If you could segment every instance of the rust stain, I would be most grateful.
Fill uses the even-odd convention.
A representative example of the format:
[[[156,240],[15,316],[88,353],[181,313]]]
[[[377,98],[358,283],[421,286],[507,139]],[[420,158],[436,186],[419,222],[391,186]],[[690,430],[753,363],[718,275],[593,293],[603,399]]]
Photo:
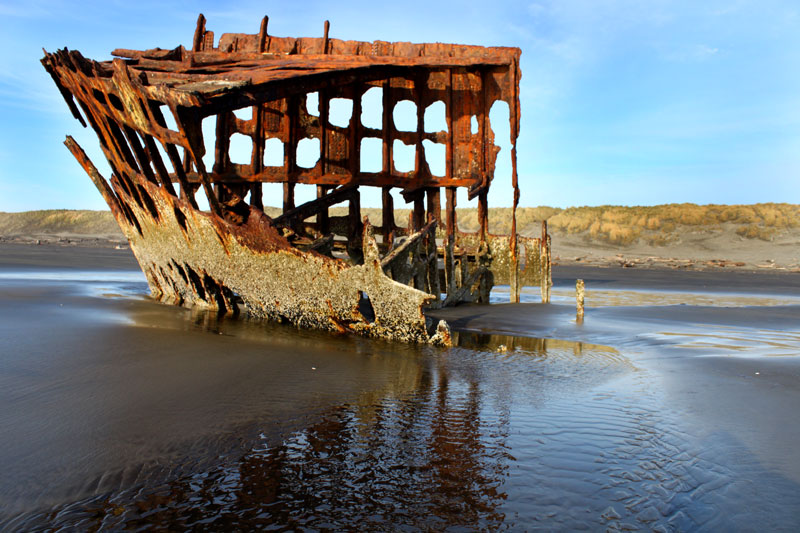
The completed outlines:
[[[487,302],[493,284],[509,283],[512,301],[518,301],[521,285],[541,286],[543,301],[550,301],[550,241],[544,226],[541,240],[517,236],[516,212],[519,196],[516,168],[516,143],[519,130],[519,49],[436,43],[362,42],[330,38],[327,20],[322,38],[291,38],[268,35],[266,16],[257,34],[222,34],[217,42],[200,14],[190,49],[115,50],[113,61],[96,62],[68,49],[46,54],[42,61],[76,119],[94,129],[113,173],[107,181],[70,136],[65,143],[100,191],[127,237],[157,299],[183,305],[205,306],[227,313],[245,313],[310,327],[406,341],[449,345],[451,332],[445,323],[434,324],[424,316],[424,309],[467,302]],[[510,109],[513,204],[511,236],[488,234],[488,198],[498,152],[489,118],[490,106],[500,100]],[[472,234],[459,231],[456,216],[456,192],[459,187],[478,200],[479,232]],[[383,202],[382,226],[374,227],[360,213],[360,187],[381,187]],[[382,120],[379,128],[363,125],[361,104],[364,94],[375,87],[381,91]],[[283,184],[283,214],[272,219],[264,211],[263,183]],[[369,172],[361,170],[361,147],[364,139],[381,143],[381,169]],[[392,117],[397,103],[408,100],[416,107],[416,127],[409,131],[398,130]],[[297,147],[305,139],[319,140],[319,159],[311,169],[297,165]],[[424,115],[429,105],[444,104],[447,129],[434,132],[425,130]],[[328,115],[333,99],[350,100],[353,115],[345,126],[332,124]],[[400,172],[394,164],[393,149],[396,140],[414,149],[414,169]],[[395,226],[392,188],[414,208],[407,228]],[[231,138],[238,134],[252,141],[249,163],[231,162]],[[442,148],[445,154],[444,175],[433,174],[426,142]],[[317,186],[317,199],[295,206],[294,192],[298,183]],[[282,149],[282,165],[267,166],[264,159],[278,144]],[[330,207],[347,203],[350,213],[343,217],[329,216]],[[311,93],[317,94],[319,114],[310,113],[306,103]],[[206,141],[202,121],[213,120],[215,137]],[[196,195],[203,194],[210,210],[199,209]],[[250,109],[250,118],[241,118],[233,112]],[[203,158],[213,157],[208,169]]]

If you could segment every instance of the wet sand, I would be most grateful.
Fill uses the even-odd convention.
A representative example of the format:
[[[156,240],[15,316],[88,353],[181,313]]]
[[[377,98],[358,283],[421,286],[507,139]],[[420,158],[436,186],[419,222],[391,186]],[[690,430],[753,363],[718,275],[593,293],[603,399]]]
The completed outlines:
[[[795,274],[720,273],[554,268],[555,289],[562,291],[561,303],[469,306],[439,311],[457,333],[458,346],[446,350],[337,336],[255,321],[232,320],[152,302],[129,250],[1,245],[0,250],[0,427],[6,428],[0,443],[0,529],[187,528],[435,529],[589,530],[795,530],[800,520],[800,432],[796,423],[800,402],[800,306],[792,303],[800,290]],[[577,324],[567,294],[577,276],[587,280],[587,309],[584,324]],[[611,293],[624,294],[623,305],[609,305]],[[695,304],[708,298],[727,306]]]

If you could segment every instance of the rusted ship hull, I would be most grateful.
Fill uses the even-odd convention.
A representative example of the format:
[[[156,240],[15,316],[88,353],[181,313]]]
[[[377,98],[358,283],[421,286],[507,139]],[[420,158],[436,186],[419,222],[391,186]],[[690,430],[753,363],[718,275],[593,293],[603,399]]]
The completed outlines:
[[[540,285],[546,302],[550,284],[549,238],[531,239],[517,236],[514,214],[510,237],[488,234],[488,197],[497,151],[487,115],[492,102],[502,100],[510,104],[512,147],[518,131],[518,49],[341,41],[324,38],[297,39],[269,37],[266,18],[258,35],[223,34],[217,48],[201,14],[192,50],[114,51],[124,59],[96,63],[66,49],[45,56],[43,62],[77,119],[95,129],[113,175],[106,181],[70,136],[66,143],[96,185],[113,212],[147,278],[153,297],[177,304],[206,306],[233,313],[241,312],[297,325],[413,342],[449,343],[448,325],[426,322],[424,309],[468,301],[487,302],[493,283],[510,283],[513,302],[522,285]],[[456,188],[465,187],[478,202],[480,231],[472,235],[458,231],[456,216]],[[384,213],[378,228],[361,218],[359,186],[381,187]],[[383,129],[364,127],[360,104],[366,90],[376,87],[382,89]],[[263,212],[262,183],[283,184],[283,214],[272,219]],[[378,172],[362,171],[360,152],[364,139],[381,140],[383,168]],[[428,106],[441,100],[446,105],[447,131],[425,132],[423,116]],[[391,114],[402,99],[416,104],[416,131],[399,131]],[[416,147],[414,171],[399,173],[391,155],[395,141]],[[297,164],[297,145],[303,138],[319,140],[320,158],[312,169]],[[346,128],[329,122],[328,106],[334,98],[350,99],[354,108]],[[445,145],[446,161],[444,176],[432,175],[423,141]],[[398,189],[414,209],[406,229],[395,224],[392,188]],[[231,163],[231,136],[239,134],[252,141],[250,164]],[[263,157],[272,138],[282,143],[284,165],[266,166]],[[293,193],[298,183],[316,185],[317,199],[295,207]],[[215,127],[213,146],[203,138],[202,121],[210,117]],[[347,217],[330,217],[329,207],[345,202],[350,207]],[[319,115],[310,114],[306,98],[315,91],[319,98]],[[518,200],[515,153],[512,148],[514,211]],[[200,210],[195,196],[202,187],[210,209]],[[250,119],[237,118],[234,110],[252,108]],[[206,170],[203,156],[214,151],[212,170]],[[175,119],[175,128],[168,128],[165,113]],[[446,203],[443,217],[440,192],[444,190]],[[473,131],[473,117],[478,117],[478,132]]]

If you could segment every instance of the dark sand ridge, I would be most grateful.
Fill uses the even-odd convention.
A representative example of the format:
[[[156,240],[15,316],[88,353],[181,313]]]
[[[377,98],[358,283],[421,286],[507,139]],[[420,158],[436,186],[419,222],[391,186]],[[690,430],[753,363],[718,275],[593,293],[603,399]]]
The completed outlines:
[[[537,447],[511,445],[510,452],[523,469],[535,467],[534,485],[513,473],[506,483],[509,494],[535,494],[536,510],[551,497],[553,513],[544,526],[572,528],[588,524],[559,514],[607,500],[603,524],[621,528],[625,520],[639,528],[658,523],[653,506],[665,514],[677,500],[728,502],[721,512],[690,505],[681,529],[765,526],[789,531],[800,519],[800,457],[794,444],[800,440],[796,417],[800,403],[800,306],[749,307],[655,306],[587,308],[585,323],[575,324],[573,305],[520,305],[464,306],[437,312],[457,331],[485,333],[485,349],[509,352],[505,357],[454,352],[444,357],[466,365],[460,372],[487,372],[486,380],[514,370],[521,380],[533,380],[534,359],[525,360],[526,337],[580,341],[566,346],[586,352],[552,368],[550,377],[535,386],[549,402],[539,408],[549,416],[517,419],[511,429],[527,428],[522,439],[541,439],[542,457],[525,460]],[[124,296],[87,297],[82,285],[65,291],[58,283],[27,283],[17,278],[2,283],[0,335],[5,339],[3,405],[26,406],[30,411],[0,412],[16,437],[28,433],[30,440],[7,439],[0,450],[8,460],[7,481],[36,490],[41,479],[26,480],[26,469],[44,453],[57,476],[75,476],[76,464],[101,475],[61,489],[81,496],[128,485],[141,477],[148,459],[201,454],[203,449],[226,450],[259,427],[252,419],[282,420],[285,427],[266,439],[267,444],[312,420],[323,406],[349,401],[366,388],[385,394],[387,382],[398,392],[415,388],[402,361],[413,363],[426,350],[351,338],[337,338],[328,346],[326,334],[237,322],[209,323],[211,335],[192,333],[193,322],[182,319],[188,311],[126,296],[126,291],[142,295],[144,283],[117,283],[111,291]],[[587,280],[587,288],[721,292],[797,296],[800,292],[795,275],[783,273],[690,272],[555,266],[555,287],[569,289],[577,276]],[[0,245],[0,273],[112,270],[127,271],[139,268],[127,250]],[[613,488],[578,488],[598,459],[611,462],[598,470],[614,478],[614,463],[624,458],[591,447],[598,439],[585,432],[605,429],[629,441],[633,456],[652,445],[665,451],[639,463],[686,470],[674,483],[647,489],[649,478],[632,470],[620,473],[618,491],[629,492],[622,505],[614,504]],[[322,369],[307,401],[298,403],[297,389],[281,377],[297,372],[298,364]],[[76,405],[56,405],[70,374],[99,395]],[[614,347],[637,368],[615,385],[603,385],[620,372],[612,354],[598,367],[598,344]],[[579,401],[558,388],[582,375],[597,397]],[[103,424],[118,424],[114,434],[129,435],[130,444],[99,443],[101,455],[79,455],[111,430]],[[211,356],[234,348],[242,351],[230,366]],[[639,432],[660,412],[666,421],[655,424],[653,436]],[[132,456],[141,458],[115,472],[116,456]],[[552,341],[545,360],[558,360],[559,341]],[[66,433],[78,443],[72,452],[56,436]],[[268,329],[271,357],[266,360],[262,329]],[[39,502],[45,506],[62,500],[50,493]],[[138,440],[149,433],[160,449]],[[125,376],[153,381],[144,388]],[[221,430],[234,433],[233,441],[218,438]],[[355,360],[345,354],[354,351],[365,355]],[[48,360],[64,368],[44,368]],[[128,368],[113,370],[121,359]],[[29,449],[34,441],[45,448]]]

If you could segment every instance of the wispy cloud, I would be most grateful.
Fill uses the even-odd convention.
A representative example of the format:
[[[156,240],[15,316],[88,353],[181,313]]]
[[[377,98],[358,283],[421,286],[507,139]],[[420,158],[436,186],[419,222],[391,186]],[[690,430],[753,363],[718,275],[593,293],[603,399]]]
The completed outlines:
[[[663,60],[674,62],[701,62],[710,60],[720,54],[721,48],[715,47],[705,44],[689,44],[677,43],[664,46],[655,46]]]

